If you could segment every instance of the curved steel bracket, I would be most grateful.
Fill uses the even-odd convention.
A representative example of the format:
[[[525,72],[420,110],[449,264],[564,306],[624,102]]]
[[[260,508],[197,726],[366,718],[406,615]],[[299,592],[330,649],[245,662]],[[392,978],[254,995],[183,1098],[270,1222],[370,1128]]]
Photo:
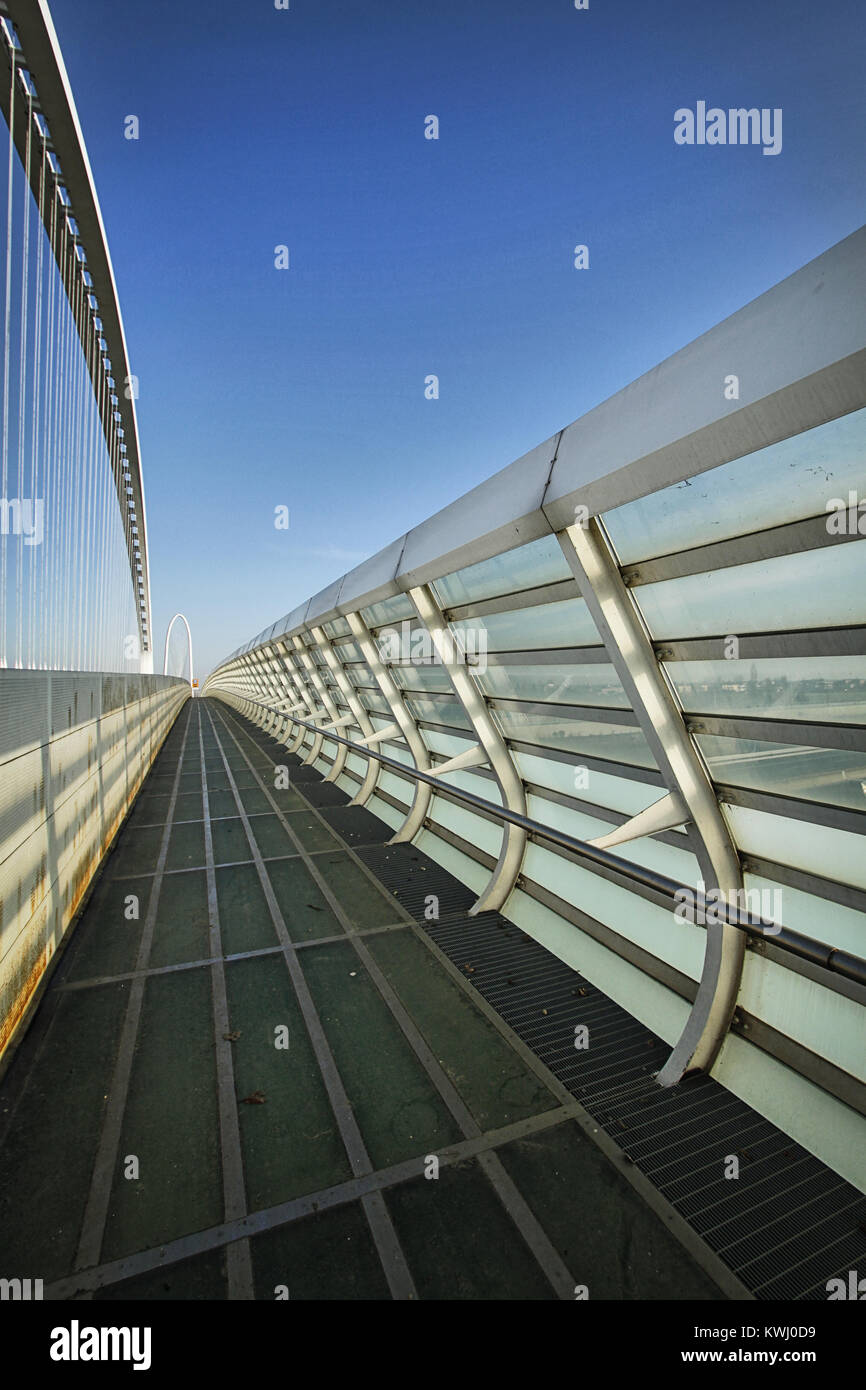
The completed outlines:
[[[368,714],[358,698],[354,689],[349,681],[324,629],[314,627],[312,631],[327,663],[363,737],[362,742],[368,743],[377,736]],[[380,765],[374,758],[368,758],[366,773],[359,789],[349,804],[353,806],[363,805],[370,799],[377,784]]]
[[[423,771],[430,770],[429,751],[403,701],[402,696],[381,658],[376,644],[360,612],[346,615],[350,629],[386,700],[402,735],[409,747],[417,768]],[[388,844],[411,841],[422,827],[428,811],[432,791],[428,784],[415,781],[411,806],[403,823]]]
[[[323,734],[327,732],[328,728],[339,727],[341,720],[340,714],[325,683],[322,679],[309,652],[299,638],[295,640],[308,678],[328,715],[330,722],[323,727]],[[324,779],[328,782],[334,782],[342,773],[348,753],[345,745],[337,743],[334,760]],[[314,628],[310,630],[318,648],[324,652],[318,635],[322,630]]]
[[[300,636],[292,638],[296,656],[300,659],[308,691],[313,684],[308,678],[310,673],[309,668],[313,663],[306,653],[306,649]],[[302,765],[307,766],[313,764],[321,754],[324,740],[324,734],[318,730],[313,736],[309,751],[302,759]],[[322,711],[316,709],[314,700],[310,697],[309,702],[311,709],[309,717],[310,722],[319,723],[322,718]],[[307,731],[303,729],[301,743]]]
[[[291,648],[287,641],[282,658],[284,668],[287,673],[286,679],[289,683],[286,687],[295,698],[290,710],[290,714],[303,709],[308,719],[312,719],[314,707],[305,684],[295,664]],[[288,738],[286,746],[289,754],[298,754],[302,748],[307,732],[303,725],[298,725],[296,734]]]
[[[596,517],[569,527],[557,537],[669,789],[683,804],[695,833],[695,848],[706,884],[726,894],[743,888],[739,858],[718,804],[712,782],[686,728],[679,705],[660,666],[635,599],[625,585],[607,535]],[[682,1034],[657,1079],[662,1086],[675,1085],[689,1070],[710,1070],[728,1030],[738,996],[745,948],[745,935],[726,923],[708,923],[704,959],[697,995]]]
[[[459,659],[443,613],[429,586],[423,585],[408,591],[421,620],[429,632],[440,661],[448,673],[455,691],[497,780],[503,803],[507,809],[526,815],[526,799],[523,784],[503,738],[495,724],[482,694],[463,661]],[[502,908],[513,890],[522,864],[527,837],[524,829],[507,823],[503,828],[498,860],[487,885],[470,911],[470,915]]]

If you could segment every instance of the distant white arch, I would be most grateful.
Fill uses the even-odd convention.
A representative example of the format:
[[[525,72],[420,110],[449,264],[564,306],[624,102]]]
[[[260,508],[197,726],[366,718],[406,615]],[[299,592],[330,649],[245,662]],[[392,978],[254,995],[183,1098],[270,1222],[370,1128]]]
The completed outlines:
[[[188,645],[189,677],[191,691],[194,687],[194,679],[192,645],[191,633],[188,621],[182,613],[176,613],[172,618],[168,626],[165,642],[164,663],[164,675],[168,675],[167,665],[170,639],[174,624],[180,619],[183,623],[187,631]]]

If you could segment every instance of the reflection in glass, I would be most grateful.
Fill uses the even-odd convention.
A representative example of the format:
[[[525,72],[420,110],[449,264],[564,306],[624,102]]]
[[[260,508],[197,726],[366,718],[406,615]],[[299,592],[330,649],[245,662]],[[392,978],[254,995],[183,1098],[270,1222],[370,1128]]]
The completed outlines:
[[[549,648],[601,645],[601,640],[585,602],[581,599],[575,598],[525,608],[506,613],[494,614],[455,621],[450,625],[455,632],[466,632],[471,629],[486,636],[486,649],[491,652],[533,650]],[[476,641],[475,651],[482,650],[481,642]]]
[[[754,740],[698,734],[696,741],[707,763],[712,777],[718,783],[866,811],[866,753],[775,744]]]
[[[379,688],[370,668],[363,662],[351,664],[345,668],[345,674],[350,683],[356,687],[366,687]]]
[[[866,657],[845,656],[790,659],[728,660],[702,662],[670,662],[666,667],[686,711],[763,717],[777,719],[817,720],[838,723],[866,723]]]
[[[353,641],[336,643],[333,649],[335,654],[342,663],[349,662],[359,662],[363,660],[363,655],[358,645]]]
[[[376,711],[387,715],[391,715],[390,707],[384,697],[381,693],[365,689],[360,692],[359,698],[364,708],[371,711]]]
[[[406,700],[407,707],[416,719],[457,728],[472,728],[470,722],[462,706],[457,700],[435,699],[423,696],[412,696]]]
[[[640,728],[568,718],[556,713],[530,713],[497,708],[492,712],[505,737],[526,743],[566,750],[592,757],[641,767],[656,768],[656,763]]]
[[[630,708],[629,701],[612,665],[608,664],[576,665],[543,665],[524,665],[488,666],[485,672],[478,676],[478,684],[487,695],[500,698],[607,707]]]

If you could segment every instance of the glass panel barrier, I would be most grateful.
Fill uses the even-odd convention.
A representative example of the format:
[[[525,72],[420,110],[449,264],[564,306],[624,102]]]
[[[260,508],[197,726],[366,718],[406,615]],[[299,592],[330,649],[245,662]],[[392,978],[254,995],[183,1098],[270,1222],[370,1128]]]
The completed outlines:
[[[848,542],[842,544],[636,587],[633,593],[653,638],[658,640],[785,630],[853,625],[863,622],[866,543]]]
[[[383,600],[361,610],[361,615],[369,628],[405,619],[411,619],[417,616],[411,600],[407,595],[401,593],[390,598]]]
[[[809,747],[711,735],[697,735],[696,740],[714,780],[719,783],[864,811],[866,807],[866,753]]]
[[[555,536],[551,535],[437,579],[433,586],[442,606],[447,607],[522,590],[557,581],[571,579],[572,575]]]
[[[608,664],[578,665],[545,665],[524,665],[490,666],[477,677],[480,687],[487,694],[494,697],[630,709],[629,701],[612,665]]]
[[[730,660],[667,663],[666,668],[685,710],[692,712],[753,716],[784,720],[816,720],[835,723],[866,723],[866,657],[816,657],[789,659]]]
[[[575,598],[528,607],[505,613],[492,614],[454,621],[451,626],[455,632],[484,634],[486,650],[492,652],[531,650],[565,647],[601,645],[601,640],[585,602],[581,599]],[[482,650],[481,644],[476,641],[475,650]]]
[[[527,743],[556,748],[597,758],[648,768],[655,768],[656,764],[641,729],[608,723],[599,723],[569,717],[560,711],[552,711],[550,715],[543,713],[533,713],[495,708],[494,716],[504,736]]]
[[[859,410],[605,513],[604,521],[621,564],[629,564],[824,513],[831,498],[847,499],[848,490],[863,490],[866,435],[866,410]]]

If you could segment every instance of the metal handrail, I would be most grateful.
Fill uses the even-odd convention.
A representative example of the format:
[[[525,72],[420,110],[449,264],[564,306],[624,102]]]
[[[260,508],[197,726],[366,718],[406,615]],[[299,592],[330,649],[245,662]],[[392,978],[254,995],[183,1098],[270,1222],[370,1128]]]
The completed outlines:
[[[866,960],[751,913],[745,912],[722,900],[716,900],[678,881],[634,863],[552,827],[480,797],[457,786],[442,783],[440,777],[407,765],[382,753],[293,715],[291,721],[344,746],[360,755],[374,758],[385,767],[447,791],[449,796],[476,810],[524,829],[533,839],[543,839],[567,851],[579,859],[606,869],[673,901],[685,892],[694,899],[694,917],[702,910],[756,939],[770,937],[781,949],[866,987]],[[259,701],[250,700],[270,713],[280,714]],[[237,698],[251,699],[245,694]],[[686,920],[694,919],[687,913]]]

